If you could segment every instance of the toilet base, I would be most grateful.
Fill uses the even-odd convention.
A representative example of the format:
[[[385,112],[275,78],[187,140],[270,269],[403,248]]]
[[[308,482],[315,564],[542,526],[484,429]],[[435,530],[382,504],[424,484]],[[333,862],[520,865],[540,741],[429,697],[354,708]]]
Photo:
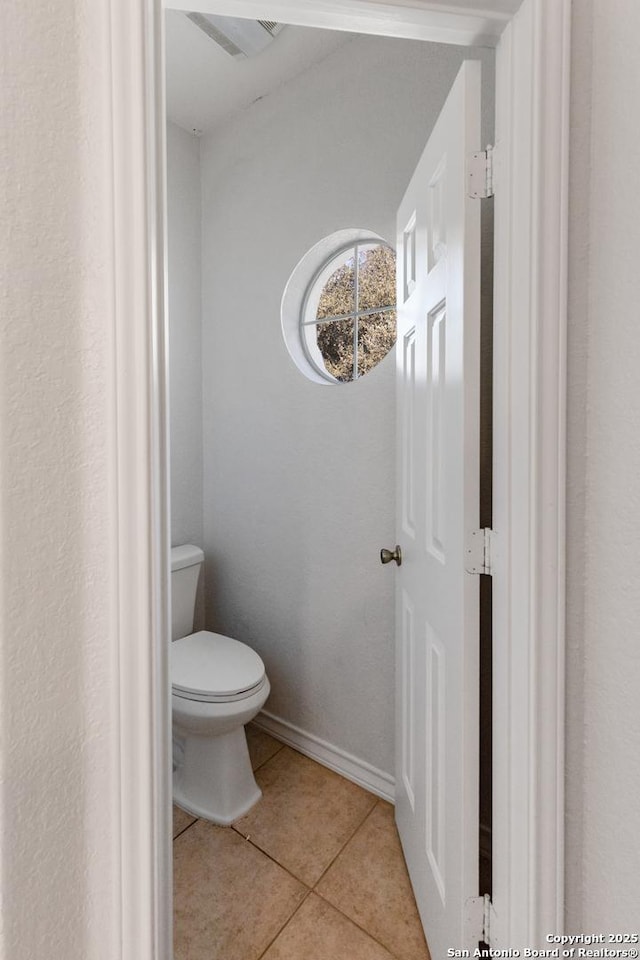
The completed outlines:
[[[178,750],[173,753],[178,759],[173,776],[173,799],[176,804],[190,814],[226,827],[249,811],[263,794],[256,782],[251,764],[243,725],[221,735],[201,737],[190,734],[178,737]]]

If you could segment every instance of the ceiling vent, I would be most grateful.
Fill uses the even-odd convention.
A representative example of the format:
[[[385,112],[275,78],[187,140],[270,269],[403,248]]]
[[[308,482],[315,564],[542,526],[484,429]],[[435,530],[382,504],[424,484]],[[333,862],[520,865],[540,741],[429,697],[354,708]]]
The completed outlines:
[[[236,58],[245,58],[254,56],[267,47],[284,28],[284,25],[271,21],[234,18],[194,12],[185,14],[189,19],[221,47],[228,54]]]

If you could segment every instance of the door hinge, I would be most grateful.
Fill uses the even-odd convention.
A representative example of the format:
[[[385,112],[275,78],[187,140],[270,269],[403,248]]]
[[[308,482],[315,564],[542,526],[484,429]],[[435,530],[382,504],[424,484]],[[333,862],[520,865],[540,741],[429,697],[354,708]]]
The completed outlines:
[[[465,569],[467,573],[492,575],[492,551],[493,531],[489,528],[483,528],[483,529],[472,531],[465,552]]]
[[[491,933],[491,926],[493,907],[490,896],[486,895],[472,898],[466,901],[465,934],[467,945],[475,948],[480,942],[492,946]]]
[[[468,163],[468,189],[469,197],[476,199],[488,198],[494,196],[494,149],[491,145],[485,150],[471,154]]]

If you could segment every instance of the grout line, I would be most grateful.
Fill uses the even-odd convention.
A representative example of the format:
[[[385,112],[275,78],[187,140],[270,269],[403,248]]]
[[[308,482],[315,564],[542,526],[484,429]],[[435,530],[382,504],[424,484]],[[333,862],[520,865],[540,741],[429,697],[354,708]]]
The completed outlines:
[[[232,824],[231,827],[237,835],[249,843],[261,854],[276,865],[295,881],[303,887],[305,891],[304,896],[293,912],[283,923],[263,951],[255,960],[261,960],[279,936],[292,921],[308,898],[313,893],[319,897],[332,908],[385,950],[393,959],[397,960],[397,955],[384,943],[369,930],[347,913],[337,904],[317,890],[317,886],[336,860],[374,812],[375,808],[383,801],[378,798],[359,824],[320,876],[313,887],[309,886],[286,867],[246,836]],[[197,817],[172,839],[177,839],[198,821]]]
[[[385,950],[392,957],[396,960],[396,954],[392,953],[391,949],[369,930],[360,923],[321,893],[314,889],[312,892],[342,916],[350,922]]]
[[[333,908],[384,949],[394,960],[398,960],[397,956],[389,946],[383,942],[373,933],[351,915],[347,913],[340,905],[318,890],[317,887],[322,878],[321,876],[314,887],[312,892]],[[366,821],[373,813],[376,807],[386,802],[380,797],[347,843],[350,843],[357,833],[364,825]]]
[[[379,802],[379,798],[375,798],[375,801],[373,805],[367,812],[343,844],[340,849],[325,868],[320,876],[314,885],[313,890],[316,890],[318,885],[326,874],[356,835],[363,826],[366,821],[371,815]]]
[[[256,842],[251,839],[251,835],[246,835],[233,824],[231,826],[239,836],[251,844],[254,848],[262,853],[298,882],[303,884],[310,892],[314,890],[326,873],[363,825],[380,801],[376,799],[371,809],[365,814],[363,819],[358,824],[312,886],[310,887],[306,882],[296,875],[288,868],[265,850]]]
[[[282,870],[304,889],[304,896],[291,915],[286,919],[260,955],[255,960],[260,960],[292,919],[312,892],[312,889],[305,883],[293,874],[273,857],[250,840],[250,838],[245,836],[236,828],[233,823],[229,826],[237,835],[253,846],[253,848],[272,862]],[[199,820],[196,819],[173,838],[175,840]]]
[[[331,868],[363,827],[379,805],[385,801],[371,793],[373,803],[349,835],[313,885],[310,886],[274,857],[241,831],[234,823],[230,825],[236,834],[250,844],[259,853],[274,864],[293,880],[302,887],[304,895],[289,917],[287,917],[263,950],[254,960],[262,960],[279,937],[294,920],[309,896],[313,893],[366,936],[383,949],[392,960],[397,960],[397,955],[389,947],[338,904],[332,901],[329,897],[318,891],[318,886]],[[266,765],[277,756],[286,745],[281,740],[277,750],[253,769],[254,773]],[[199,822],[197,817],[174,837],[174,841],[184,834],[193,824]],[[295,748],[290,747],[296,753],[300,753]],[[312,757],[312,762],[317,763]]]
[[[255,960],[261,960],[265,955],[280,935],[292,921],[313,891],[308,887],[305,895],[300,903],[279,929],[267,945],[265,949]]]
[[[303,905],[312,893],[319,897],[327,904],[388,953],[392,960],[397,960],[397,956],[391,949],[369,930],[362,925],[337,904],[317,890],[319,884],[336,861],[355,837],[378,806],[385,801],[372,795],[374,802],[315,882],[312,887],[298,877],[248,836],[244,835],[233,823],[231,827],[237,835],[252,845],[254,849],[276,865],[304,889],[304,896],[293,912],[283,923],[256,960],[262,960],[270,948],[287,927],[294,919]],[[184,834],[188,829],[198,822],[197,817],[174,837],[174,841]],[[255,770],[267,763],[275,757],[286,744],[282,744],[278,750],[261,764]]]
[[[231,824],[232,829],[240,836],[252,845],[256,849],[265,855],[294,879],[302,884],[310,890],[314,890],[317,885],[366,821],[378,804],[385,801],[363,788],[361,788],[365,793],[369,793],[373,800],[373,804],[358,823],[331,860],[324,869],[319,877],[311,887],[297,876],[290,870],[251,839],[250,835],[243,834],[241,830],[237,828],[235,824]],[[263,763],[267,764],[281,751],[276,751],[274,755]],[[311,758],[306,758],[318,766],[322,766]],[[294,748],[290,748],[294,753],[300,753]],[[346,779],[339,774],[335,774],[342,779]],[[282,743],[282,748],[288,745]]]
[[[297,882],[301,884],[310,892],[314,889],[294,874],[284,865],[269,853],[252,840],[250,835],[245,835],[232,824],[231,826],[238,836],[250,844],[259,852],[275,864]]]
[[[173,836],[172,840],[174,841],[184,834],[188,829],[198,822],[198,818],[195,818],[192,822],[185,827],[178,833],[174,836]]]
[[[228,826],[241,838],[252,845],[253,848],[263,855],[291,877],[295,881],[303,886],[307,890],[304,900],[313,889],[307,883],[295,875],[285,866],[277,860],[273,856],[263,849],[250,839],[250,836],[246,836],[233,824]],[[191,827],[198,822],[198,817],[192,823],[188,825],[173,838],[174,840],[181,836]],[[230,829],[212,823],[211,825],[220,829]],[[208,821],[203,822],[208,823]]]
[[[285,745],[283,742],[279,742],[278,749],[270,756],[260,762],[256,767],[251,767],[254,773],[268,763],[283,749]]]

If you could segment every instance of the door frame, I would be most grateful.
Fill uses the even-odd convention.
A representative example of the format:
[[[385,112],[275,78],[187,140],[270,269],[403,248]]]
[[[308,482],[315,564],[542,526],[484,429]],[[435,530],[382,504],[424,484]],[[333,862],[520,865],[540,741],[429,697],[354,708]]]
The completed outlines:
[[[570,0],[467,0],[466,6],[405,0],[198,0],[198,9],[335,29],[469,45],[477,43],[496,47],[494,351],[493,722],[493,893],[491,940],[494,947],[544,946],[545,934],[563,932],[564,868],[564,729],[565,435]],[[111,42],[112,221],[115,276],[114,305],[115,343],[113,437],[116,456],[118,529],[111,557],[120,585],[114,613],[119,629],[113,652],[119,687],[113,691],[120,723],[113,742],[113,785],[119,808],[117,918],[122,960],[170,960],[172,954],[170,708],[168,669],[169,606],[168,447],[163,53],[161,0],[110,0]],[[171,0],[172,8],[192,8],[190,0]]]

